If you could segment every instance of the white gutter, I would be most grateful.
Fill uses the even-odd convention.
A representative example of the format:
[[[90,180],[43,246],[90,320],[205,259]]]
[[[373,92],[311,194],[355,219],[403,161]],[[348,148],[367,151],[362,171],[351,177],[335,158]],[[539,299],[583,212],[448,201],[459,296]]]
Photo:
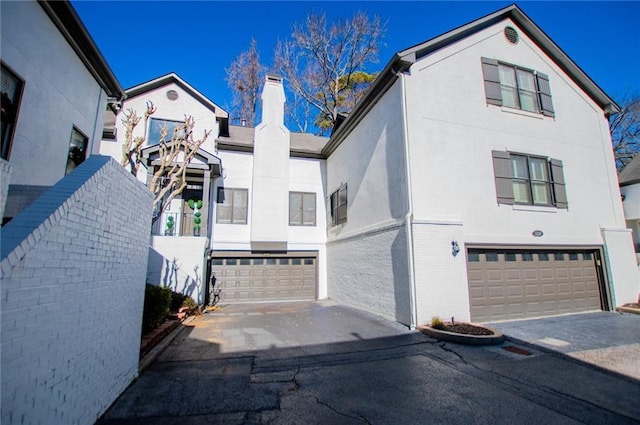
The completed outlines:
[[[408,270],[410,290],[410,308],[411,312],[410,325],[411,330],[415,329],[417,325],[416,285],[415,278],[415,272],[413,234],[412,228],[413,220],[413,205],[412,184],[409,148],[408,131],[408,122],[405,81],[406,75],[401,72],[395,73],[399,78],[401,84],[402,102],[403,126],[403,131],[404,145],[407,187],[408,211],[405,217],[405,224],[407,243],[407,250]]]

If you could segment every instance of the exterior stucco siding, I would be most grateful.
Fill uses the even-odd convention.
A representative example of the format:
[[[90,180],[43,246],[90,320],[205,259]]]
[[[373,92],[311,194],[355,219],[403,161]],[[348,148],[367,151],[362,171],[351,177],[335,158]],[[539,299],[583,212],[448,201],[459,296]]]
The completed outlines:
[[[116,162],[106,157],[92,156],[3,228],[1,325],[2,329],[2,424],[37,423],[91,424],[100,416],[137,375],[152,199],[151,193]]]
[[[460,223],[465,229],[458,241],[461,248],[467,244],[550,246],[602,245],[612,252],[607,265],[618,304],[631,301],[628,296],[632,287],[639,288],[634,278],[635,263],[628,260],[622,244],[606,245],[614,239],[603,238],[603,229],[624,229],[625,224],[606,118],[602,110],[521,30],[518,44],[508,43],[503,34],[504,26],[514,23],[505,22],[489,27],[413,63],[410,74],[404,76],[407,88],[408,136],[411,154],[410,163],[414,212],[416,222],[452,221]],[[514,152],[562,160],[569,209],[497,204],[492,154],[492,150]],[[486,104],[481,57],[487,57],[547,74],[550,81],[555,118]],[[430,287],[429,276],[416,272],[417,301],[420,319],[429,318],[428,306],[437,312],[437,307],[422,288]],[[464,306],[466,302],[457,283],[440,294],[442,300],[458,299],[457,303]],[[543,237],[533,236],[535,230],[542,231]],[[450,270],[456,276],[460,268],[455,267]],[[419,267],[416,247],[416,270]]]
[[[74,126],[89,139],[87,150],[96,153],[100,140],[94,137],[101,134],[104,113],[107,97],[102,89],[37,2],[28,1],[24,2],[1,2],[0,9],[2,34],[0,38],[2,61],[25,81],[9,160],[13,168],[11,184],[51,186],[65,175],[71,133]]]
[[[330,242],[327,247],[329,298],[344,304],[367,311],[409,325],[411,319],[409,273],[408,269],[406,232],[404,226],[393,226],[384,230],[375,231],[356,237]]]

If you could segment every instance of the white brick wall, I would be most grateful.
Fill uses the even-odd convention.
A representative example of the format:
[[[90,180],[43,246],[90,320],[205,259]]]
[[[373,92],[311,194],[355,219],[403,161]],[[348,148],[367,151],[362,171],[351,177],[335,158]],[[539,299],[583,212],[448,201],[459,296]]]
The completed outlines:
[[[397,224],[388,228],[357,235],[328,243],[327,248],[328,280],[331,284],[328,289],[328,297],[343,304],[368,311],[408,325],[411,317],[406,233],[403,225]]]
[[[0,159],[0,220],[4,216],[4,212],[6,204],[11,172],[11,167],[7,161]]]
[[[151,193],[112,158],[92,156],[2,229],[1,350],[2,424],[93,424],[137,375],[152,199]]]

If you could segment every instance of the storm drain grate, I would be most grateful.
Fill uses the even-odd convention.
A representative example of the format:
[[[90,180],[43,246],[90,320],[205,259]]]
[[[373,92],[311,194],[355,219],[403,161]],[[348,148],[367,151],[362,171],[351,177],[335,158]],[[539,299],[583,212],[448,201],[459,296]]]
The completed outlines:
[[[522,348],[517,347],[513,346],[504,346],[506,347],[502,347],[502,349],[510,352],[522,355],[526,355],[527,356],[532,354],[532,353]]]

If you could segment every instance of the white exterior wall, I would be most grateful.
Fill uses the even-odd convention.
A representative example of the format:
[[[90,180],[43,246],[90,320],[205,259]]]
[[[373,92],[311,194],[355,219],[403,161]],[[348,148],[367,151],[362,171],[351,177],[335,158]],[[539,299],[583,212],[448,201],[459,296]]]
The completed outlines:
[[[410,76],[406,76],[408,121],[415,221],[421,223],[456,223],[457,230],[447,237],[434,229],[434,238],[441,238],[437,250],[450,251],[451,238],[456,237],[462,251],[447,267],[428,267],[420,262],[421,252],[428,256],[436,252],[433,244],[416,235],[416,281],[419,319],[423,321],[442,309],[437,302],[456,299],[468,312],[468,299],[463,296],[467,289],[465,244],[604,245],[601,228],[620,229],[625,227],[606,118],[596,104],[588,97],[519,30],[520,40],[516,45],[508,43],[503,35],[504,23],[495,25],[454,44],[419,61],[412,66]],[[491,150],[511,151],[552,157],[563,161],[569,209],[563,209],[497,205]],[[481,61],[483,56],[526,67],[549,75],[555,119],[486,104]],[[609,263],[617,303],[632,301],[626,295],[638,290],[638,281],[632,277],[631,265],[626,261],[628,244],[616,244],[606,247],[611,256],[622,260]],[[532,236],[533,230],[542,230],[545,234],[540,239]],[[440,287],[446,280],[448,288]]]
[[[410,302],[409,261],[407,257],[407,243],[403,228],[408,206],[402,111],[402,94],[400,85],[396,83],[327,159],[327,198],[344,183],[347,183],[348,215],[346,223],[329,228],[327,245],[329,297],[343,303],[347,304],[409,324],[410,312]]]
[[[89,139],[87,152],[98,153],[107,98],[105,93],[38,3],[34,1],[0,3],[1,26],[0,49],[3,62],[25,81],[9,161],[13,168],[10,184],[51,186],[65,175],[71,134],[74,126]]]
[[[212,203],[213,207],[210,217],[210,221],[212,228],[212,249],[217,250],[250,250],[250,228],[252,220],[252,191],[253,157],[252,153],[223,151],[219,151],[217,155],[221,160],[223,169],[222,173],[223,177],[216,179],[213,185]],[[223,186],[229,188],[248,189],[248,199],[247,224],[222,224],[216,222],[217,194],[218,187]]]
[[[116,162],[106,157],[93,156],[60,181],[2,229],[1,346],[1,364],[2,424],[93,424],[137,375],[148,246],[148,229],[150,225],[152,194]]]
[[[7,161],[0,159],[0,217],[4,217],[4,212],[6,204],[8,193],[8,189],[11,173],[11,167]]]
[[[640,183],[624,186],[620,188],[621,193],[624,197],[623,205],[625,218],[627,220],[640,220]]]
[[[147,283],[169,288],[173,291],[192,297],[199,305],[204,303],[205,260],[208,241],[206,237],[186,237],[152,236],[151,247],[149,254],[149,265],[147,269]]]

